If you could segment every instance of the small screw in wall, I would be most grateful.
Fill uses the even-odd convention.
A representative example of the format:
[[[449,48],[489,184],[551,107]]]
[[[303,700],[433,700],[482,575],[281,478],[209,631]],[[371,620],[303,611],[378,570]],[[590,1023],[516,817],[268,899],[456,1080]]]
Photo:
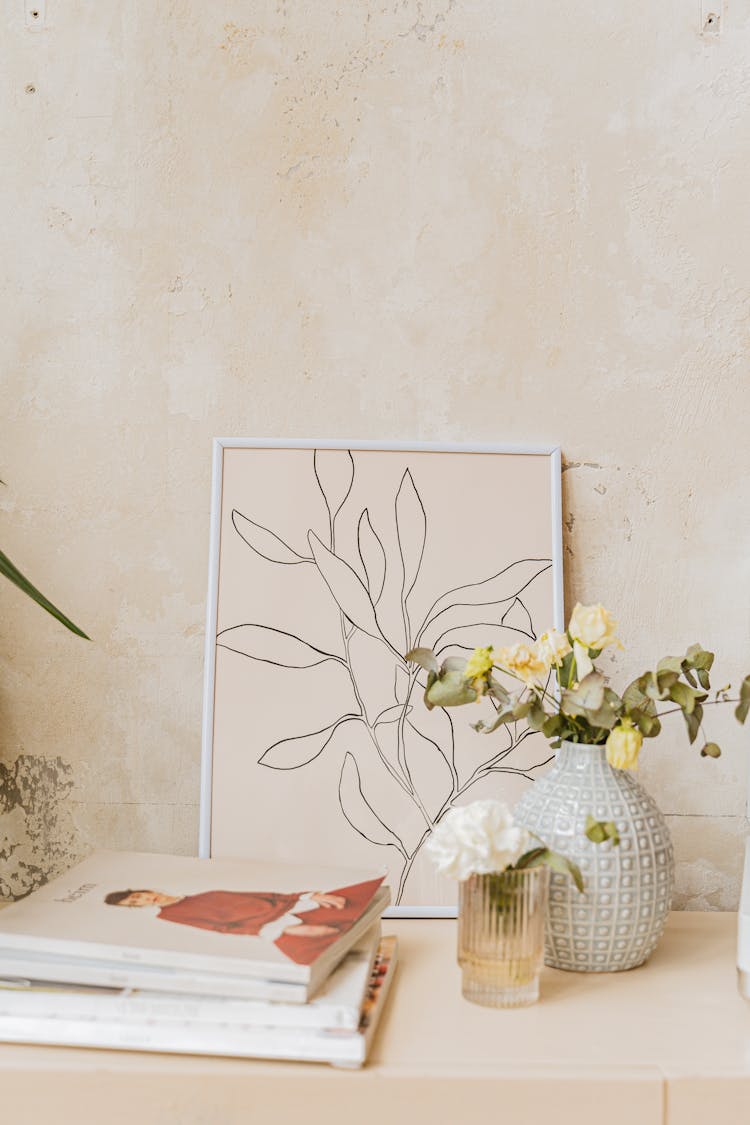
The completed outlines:
[[[24,91],[28,94],[34,94],[36,91],[36,87],[32,84],[27,84]]]

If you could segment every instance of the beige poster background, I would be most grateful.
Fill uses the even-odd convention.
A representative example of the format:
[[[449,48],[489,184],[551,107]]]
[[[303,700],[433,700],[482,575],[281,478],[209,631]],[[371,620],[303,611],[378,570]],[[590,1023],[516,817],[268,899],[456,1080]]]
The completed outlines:
[[[550,459],[541,455],[484,453],[283,448],[230,448],[224,449],[214,703],[211,850],[214,856],[241,855],[288,861],[388,865],[394,895],[403,906],[452,905],[456,889],[435,876],[421,849],[431,826],[451,805],[494,794],[512,803],[551,754],[544,740],[518,731],[479,736],[470,727],[491,705],[428,712],[422,702],[423,673],[403,662],[402,655],[415,643],[435,647],[438,656],[465,655],[478,644],[510,645],[553,624],[553,545]]]

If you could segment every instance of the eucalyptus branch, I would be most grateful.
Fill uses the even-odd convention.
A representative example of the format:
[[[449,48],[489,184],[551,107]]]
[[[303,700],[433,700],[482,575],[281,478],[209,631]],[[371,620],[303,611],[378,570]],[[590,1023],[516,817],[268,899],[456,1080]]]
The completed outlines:
[[[724,699],[718,699],[711,701],[705,701],[700,705],[704,708],[714,706],[741,702],[740,697],[728,697]],[[680,706],[657,712],[657,715],[660,719],[668,715],[682,712],[682,708]]]

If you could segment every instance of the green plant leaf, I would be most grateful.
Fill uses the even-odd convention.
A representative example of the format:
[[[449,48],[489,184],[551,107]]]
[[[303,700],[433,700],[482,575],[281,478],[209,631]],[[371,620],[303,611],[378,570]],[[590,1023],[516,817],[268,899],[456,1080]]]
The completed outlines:
[[[706,693],[692,688],[688,685],[681,682],[672,684],[669,690],[669,698],[678,705],[686,716],[692,714],[696,706],[706,700]]]
[[[542,731],[547,720],[548,716],[539,697],[534,692],[530,701],[530,706],[527,717],[528,723],[531,728],[536,731]]]
[[[515,864],[515,869],[522,869],[537,866],[543,863],[548,852],[547,846],[542,845],[529,850],[523,854]]]
[[[717,758],[721,756],[721,751],[719,746],[714,742],[706,742],[701,751],[701,756],[706,757]]]
[[[639,709],[633,709],[627,713],[634,724],[645,738],[657,737],[661,730],[661,724],[659,719],[643,710]]]
[[[545,721],[542,728],[542,732],[547,739],[551,739],[557,737],[565,727],[565,721],[562,716],[558,714],[554,714],[549,716]]]
[[[616,825],[613,821],[605,822],[597,820],[592,816],[588,815],[586,820],[585,829],[585,834],[589,840],[596,844],[600,844],[610,840],[614,848],[620,845],[620,838]]]
[[[700,703],[696,703],[694,709],[691,713],[683,712],[684,719],[687,727],[690,744],[693,744],[698,736],[703,717],[703,708]]]
[[[568,877],[572,879],[581,894],[584,890],[584,881],[579,867],[565,856],[544,846],[530,850],[521,857],[516,866],[520,866],[523,860],[523,868],[531,868],[544,865],[549,866],[551,870]]]
[[[679,676],[683,670],[683,662],[682,658],[676,657],[664,657],[658,662],[657,669],[657,674],[663,672],[672,672]]]
[[[580,893],[584,893],[584,882],[582,874],[578,865],[563,855],[548,849],[548,855],[546,861],[548,866],[554,871],[560,874],[569,876],[572,879]]]
[[[734,712],[739,723],[744,724],[750,710],[750,675],[746,675],[740,686],[740,701]]]
[[[460,706],[478,701],[478,694],[471,685],[467,683],[461,671],[446,671],[436,677],[425,693],[425,700],[433,706],[448,707]]]
[[[4,552],[0,551],[0,573],[37,604],[67,628],[71,632],[85,639],[91,639],[51,602],[21,573]]]
[[[605,680],[603,675],[597,671],[593,671],[581,681],[577,688],[563,691],[561,703],[561,711],[568,716],[575,717],[590,711],[597,711],[602,705],[604,701],[604,694]]]
[[[572,668],[575,657],[573,650],[566,655],[558,669],[556,669],[558,682],[561,686],[566,685],[571,681],[571,676]]]
[[[507,723],[516,721],[513,711],[506,708],[500,708],[494,716],[488,721],[480,718],[479,722],[474,722],[468,723],[472,730],[476,730],[479,735],[490,735]]]
[[[511,694],[500,682],[494,675],[490,674],[488,678],[488,694],[498,701],[502,706],[509,706],[511,698]]]
[[[660,697],[664,698],[666,693],[670,690],[672,686],[679,682],[679,673],[668,670],[656,673],[656,682],[658,686]]]
[[[622,697],[624,707],[627,712],[637,709],[642,710],[649,714],[656,714],[655,702],[646,694],[646,689],[651,681],[651,673],[644,673],[626,687]]]
[[[593,727],[611,731],[617,722],[618,716],[612,706],[605,700],[599,708],[595,711],[588,711],[584,712],[586,718]]]
[[[670,691],[672,684],[664,687],[660,686],[658,677],[655,671],[647,674],[647,680],[644,690],[647,697],[654,701],[663,701],[670,698]]]
[[[714,662],[714,653],[703,649],[700,644],[694,644],[688,648],[685,660],[693,669],[702,669],[709,672]]]

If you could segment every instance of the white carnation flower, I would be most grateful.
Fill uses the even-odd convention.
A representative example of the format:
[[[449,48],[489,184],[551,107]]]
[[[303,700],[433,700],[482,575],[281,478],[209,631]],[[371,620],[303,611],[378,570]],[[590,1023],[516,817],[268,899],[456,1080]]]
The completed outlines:
[[[463,881],[472,875],[501,872],[514,864],[529,847],[529,836],[526,830],[514,824],[512,813],[503,802],[492,800],[479,800],[467,806],[451,809],[434,829],[425,847],[441,874]]]

